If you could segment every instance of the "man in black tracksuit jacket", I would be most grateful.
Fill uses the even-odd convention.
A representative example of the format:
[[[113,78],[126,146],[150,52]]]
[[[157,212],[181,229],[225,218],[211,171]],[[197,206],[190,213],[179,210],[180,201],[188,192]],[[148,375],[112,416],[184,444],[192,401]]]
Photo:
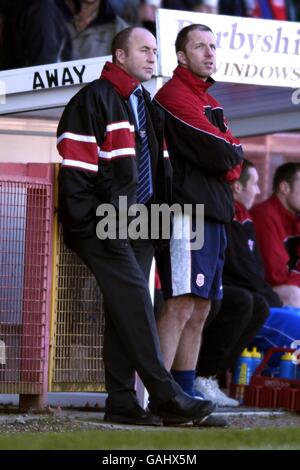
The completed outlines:
[[[153,410],[165,420],[172,422],[183,422],[207,417],[214,408],[210,401],[199,402],[186,396],[163,366],[154,316],[147,280],[153,255],[153,245],[150,239],[133,240],[113,237],[102,239],[96,236],[96,210],[103,204],[110,204],[118,216],[120,196],[127,197],[127,208],[136,203],[139,186],[138,162],[142,155],[142,143],[147,135],[151,167],[153,194],[146,206],[154,202],[170,202],[170,168],[167,153],[163,145],[162,121],[160,112],[153,106],[147,93],[141,86],[140,81],[151,78],[155,62],[156,42],[152,34],[143,28],[127,28],[116,35],[112,46],[113,62],[105,65],[100,79],[83,88],[67,105],[58,127],[58,150],[63,158],[59,181],[60,185],[59,211],[67,244],[80,256],[94,274],[103,294],[106,317],[104,344],[104,358],[107,395],[105,419],[109,421],[142,424],[158,424],[159,420],[147,413],[138,405],[134,388],[134,371],[136,370],[150,394]],[[146,121],[145,129],[139,129],[140,117],[136,110],[132,95],[137,88],[143,91],[145,105]]]

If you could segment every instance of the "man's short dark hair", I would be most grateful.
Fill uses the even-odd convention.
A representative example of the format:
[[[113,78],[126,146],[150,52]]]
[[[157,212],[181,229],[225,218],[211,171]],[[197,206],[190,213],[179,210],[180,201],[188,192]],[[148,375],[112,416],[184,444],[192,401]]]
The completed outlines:
[[[132,26],[131,26],[122,30],[118,33],[116,35],[113,39],[111,47],[112,56],[112,60],[114,64],[116,60],[116,50],[119,49],[123,49],[127,54],[128,50],[128,44],[131,34],[136,27]]]
[[[240,176],[238,180],[242,185],[244,187],[246,186],[247,182],[250,178],[250,176],[249,169],[254,168],[256,168],[254,164],[249,160],[248,159],[244,159],[243,161],[242,168]]]
[[[208,26],[201,24],[194,24],[187,26],[180,30],[177,36],[175,43],[175,48],[176,52],[181,51],[185,52],[187,41],[188,43],[188,36],[189,32],[196,30],[203,31],[205,31],[213,33],[213,32]]]
[[[276,193],[279,191],[280,183],[284,181],[288,183],[291,187],[292,186],[295,176],[297,172],[300,172],[300,163],[296,162],[288,162],[278,167],[275,172],[273,179],[273,192]]]

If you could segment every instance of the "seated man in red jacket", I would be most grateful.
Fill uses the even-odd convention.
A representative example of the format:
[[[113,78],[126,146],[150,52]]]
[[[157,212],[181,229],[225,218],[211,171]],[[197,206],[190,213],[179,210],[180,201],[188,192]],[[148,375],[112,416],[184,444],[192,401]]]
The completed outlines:
[[[255,227],[256,235],[265,266],[266,272],[266,279],[273,287],[280,297],[284,304],[300,308],[300,201],[300,164],[295,162],[289,162],[278,167],[273,178],[273,194],[270,198],[254,207],[251,212]]]

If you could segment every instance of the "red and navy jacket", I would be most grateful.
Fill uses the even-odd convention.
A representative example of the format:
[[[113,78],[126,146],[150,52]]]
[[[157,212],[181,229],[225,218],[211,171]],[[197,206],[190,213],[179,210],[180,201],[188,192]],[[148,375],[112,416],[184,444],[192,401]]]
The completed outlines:
[[[256,236],[259,244],[266,271],[266,279],[270,284],[275,286],[282,285],[295,285],[300,287],[300,216],[289,211],[284,207],[276,195],[275,195],[254,207],[251,211],[255,227]]]
[[[173,77],[156,93],[154,100],[165,113],[166,125],[166,131],[165,135],[173,169],[173,191],[174,201],[179,203],[204,204],[205,216],[220,222],[229,222],[233,216],[233,202],[232,193],[229,183],[233,181],[239,177],[243,155],[242,147],[237,139],[232,136],[224,119],[222,106],[206,91],[215,82],[210,78],[205,82],[184,67],[179,66],[175,69]]]
[[[118,210],[119,196],[127,196],[128,207],[136,202],[136,196],[138,176],[137,171],[137,161],[141,147],[141,140],[135,128],[135,121],[129,101],[129,96],[140,83],[117,65],[106,62],[100,78],[81,89],[70,101],[66,107],[59,123],[57,134],[57,148],[63,159],[59,176],[59,215],[64,227],[65,235],[77,235],[81,237],[88,237],[95,233],[96,221],[96,209],[100,203],[112,203]],[[163,138],[163,113],[152,104],[149,93],[144,89],[146,110],[148,143],[151,156],[153,184],[153,203],[171,203],[172,169]]]
[[[265,280],[265,273],[262,258],[258,246],[255,235],[254,225],[250,214],[244,206],[236,200],[234,204],[235,209],[234,220],[226,225],[227,231],[227,248],[225,254],[225,262],[223,272],[223,284],[229,286],[236,286],[264,296],[271,307],[280,307],[282,304],[277,294]]]

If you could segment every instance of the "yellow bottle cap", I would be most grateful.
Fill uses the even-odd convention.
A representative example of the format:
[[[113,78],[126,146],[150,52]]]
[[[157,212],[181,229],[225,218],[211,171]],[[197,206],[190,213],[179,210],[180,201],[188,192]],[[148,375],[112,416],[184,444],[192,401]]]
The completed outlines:
[[[281,360],[291,361],[292,359],[292,353],[288,352],[286,353],[285,353],[281,356]]]
[[[260,352],[256,350],[258,349],[255,347],[253,347],[252,350],[252,357],[255,358],[261,358],[262,356]]]
[[[241,354],[241,357],[252,357],[252,354],[246,347]]]

